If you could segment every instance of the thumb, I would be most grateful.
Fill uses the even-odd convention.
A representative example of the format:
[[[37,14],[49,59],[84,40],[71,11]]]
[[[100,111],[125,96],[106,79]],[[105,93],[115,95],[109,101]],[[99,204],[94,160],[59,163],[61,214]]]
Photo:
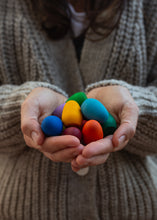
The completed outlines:
[[[119,150],[123,148],[134,135],[135,133],[138,119],[139,111],[137,106],[133,101],[133,103],[128,102],[126,103],[125,103],[119,115],[120,115],[120,125],[118,128],[115,132],[113,136],[113,137],[112,141],[114,146],[116,147],[115,150]]]
[[[40,125],[35,119],[31,119],[30,117],[30,119],[26,121],[24,120],[22,124],[21,125],[21,129],[24,135],[30,139],[32,139],[33,143],[33,145],[37,146],[38,145],[42,145],[44,141],[45,137],[45,136],[42,131],[40,127]]]
[[[31,100],[27,100],[22,104],[21,109],[21,129],[23,133],[24,136],[27,137],[33,141],[34,145],[42,145],[44,141],[45,136],[44,135],[41,129],[41,127],[38,121],[39,115],[39,108],[35,102],[33,103],[32,104]]]

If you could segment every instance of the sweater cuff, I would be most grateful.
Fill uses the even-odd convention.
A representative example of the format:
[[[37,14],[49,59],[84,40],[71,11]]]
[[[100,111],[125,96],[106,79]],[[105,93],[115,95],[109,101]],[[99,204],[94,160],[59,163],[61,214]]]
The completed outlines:
[[[104,80],[94,83],[91,84],[87,86],[85,90],[87,93],[93,89],[95,88],[107,86],[119,85],[127,88],[130,90],[131,87],[130,84],[129,84],[124,81],[120,80],[111,79],[109,80]]]
[[[29,81],[25,83],[20,87],[20,91],[22,89],[26,96],[34,89],[38,87],[42,87],[52,89],[52,90],[61,94],[68,98],[68,94],[60,88],[55,85],[45,82],[35,81],[36,82],[32,81]]]
[[[86,87],[85,92],[87,93],[93,89],[95,88],[109,86],[113,85],[111,86],[117,85],[122,86],[128,89],[135,102],[139,108],[139,114],[145,114],[146,107],[150,108],[151,107],[153,111],[152,112],[153,115],[154,109],[156,114],[157,104],[156,102],[157,98],[155,94],[157,90],[157,88],[153,86],[144,87],[133,85],[121,80],[109,79],[111,80],[104,80],[91,84]]]

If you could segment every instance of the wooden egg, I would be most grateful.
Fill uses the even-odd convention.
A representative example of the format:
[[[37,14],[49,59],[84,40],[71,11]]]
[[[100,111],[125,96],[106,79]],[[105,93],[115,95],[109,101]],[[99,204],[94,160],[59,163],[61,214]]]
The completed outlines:
[[[88,121],[83,119],[81,127],[82,129],[84,125],[84,124]]]
[[[80,127],[82,123],[83,117],[82,115],[80,105],[75,101],[71,100],[67,102],[66,101],[64,108],[63,107],[62,117],[62,121],[66,127],[70,127],[72,126],[76,127],[74,126]]]
[[[62,117],[62,113],[65,103],[64,103],[60,105],[53,111],[53,113],[52,114],[60,118]]]
[[[84,125],[82,129],[83,140],[85,144],[89,144],[90,143],[98,140],[103,138],[103,131],[101,125],[98,121],[94,120],[91,120],[87,121]]]
[[[62,135],[71,135],[76,136],[80,141],[82,137],[82,134],[79,128],[75,127],[69,127],[65,129],[62,133]]]
[[[103,104],[97,100],[92,98],[88,98],[90,99],[86,99],[81,106],[81,111],[84,117],[89,120],[91,119],[96,120],[101,123],[104,123],[108,118],[109,114],[107,110]]]
[[[41,124],[41,128],[43,132],[46,136],[57,136],[61,134],[63,129],[63,124],[60,118],[56,116],[50,115],[52,116],[48,116],[45,118],[44,119]]]
[[[69,100],[73,100],[76,101],[81,107],[82,104],[87,98],[86,94],[83,92],[78,92],[74,94],[68,98],[66,102],[68,102]]]
[[[103,134],[104,132],[104,137],[109,136],[107,135],[112,135],[115,131],[117,128],[117,124],[113,116],[109,113],[109,116],[106,122],[102,124]]]

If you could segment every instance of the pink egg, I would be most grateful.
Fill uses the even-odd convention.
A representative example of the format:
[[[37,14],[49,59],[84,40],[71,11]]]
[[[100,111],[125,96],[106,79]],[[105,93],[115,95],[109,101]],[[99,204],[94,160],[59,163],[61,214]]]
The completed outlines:
[[[69,127],[65,129],[62,133],[62,135],[71,135],[76,136],[80,141],[82,137],[82,134],[79,128],[75,127]]]

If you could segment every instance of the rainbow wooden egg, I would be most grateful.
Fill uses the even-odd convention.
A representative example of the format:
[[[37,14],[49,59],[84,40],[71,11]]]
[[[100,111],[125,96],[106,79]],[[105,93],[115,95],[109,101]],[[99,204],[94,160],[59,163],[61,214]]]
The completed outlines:
[[[76,101],[81,107],[82,104],[87,98],[86,94],[83,92],[78,92],[74,94],[68,98],[66,102],[68,102],[69,100],[73,100]]]
[[[44,119],[41,124],[41,128],[43,132],[46,136],[57,136],[61,134],[63,129],[63,124],[60,118],[56,116],[50,115],[52,116],[48,116],[45,118]]]
[[[62,117],[62,121],[66,127],[75,126],[76,126],[80,127],[82,123],[83,117],[82,115],[80,105],[75,101],[71,100],[67,102],[66,101],[64,108],[63,107]]]
[[[103,134],[104,132],[104,137],[105,137],[114,133],[117,128],[117,124],[113,116],[109,113],[109,116],[106,122],[102,124]]]
[[[98,140],[103,138],[103,131],[101,125],[98,121],[94,120],[91,120],[87,121],[84,125],[82,129],[83,140],[85,144],[89,144],[90,143]]]
[[[91,119],[96,120],[101,123],[104,123],[108,118],[109,114],[107,110],[103,104],[99,101],[95,99],[91,98],[87,99],[86,99],[81,106],[81,111],[84,117],[89,120]]]
[[[62,135],[72,135],[76,137],[80,140],[81,140],[82,136],[82,134],[79,128],[75,127],[69,127],[65,129],[62,133]]]
[[[56,109],[54,110],[52,114],[60,118],[62,117],[62,113],[65,103],[62,104],[56,107]]]

